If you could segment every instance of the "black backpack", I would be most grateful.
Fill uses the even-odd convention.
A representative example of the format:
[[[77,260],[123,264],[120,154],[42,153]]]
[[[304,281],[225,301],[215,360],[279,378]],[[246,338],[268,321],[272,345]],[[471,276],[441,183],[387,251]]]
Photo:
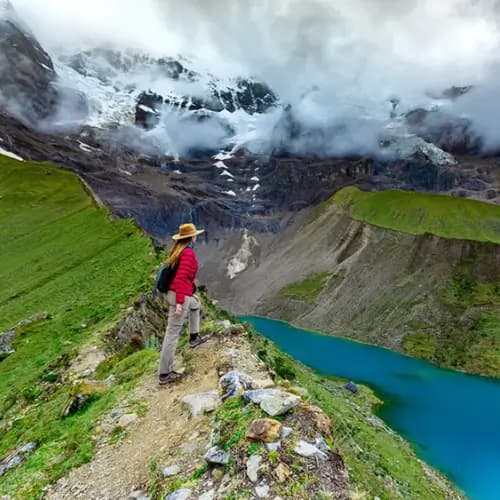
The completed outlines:
[[[178,264],[172,267],[167,265],[162,264],[159,269],[157,273],[155,286],[155,290],[156,290],[162,293],[167,293],[170,285],[177,271]]]

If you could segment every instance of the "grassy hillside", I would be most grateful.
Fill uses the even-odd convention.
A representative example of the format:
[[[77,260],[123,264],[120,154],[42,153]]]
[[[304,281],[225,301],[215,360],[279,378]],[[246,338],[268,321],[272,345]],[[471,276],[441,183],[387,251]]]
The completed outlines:
[[[352,218],[381,227],[416,235],[429,233],[446,238],[461,239],[500,243],[500,206],[490,204],[473,200],[433,194],[395,190],[376,192],[364,192],[355,187],[349,187],[343,189],[334,195],[332,200],[341,206],[347,209]]]
[[[22,469],[1,478],[0,494],[15,490],[23,498],[29,498],[47,481],[62,474],[65,470],[89,458],[93,446],[91,438],[95,421],[112,403],[123,388],[119,384],[90,405],[86,411],[64,420],[59,417],[67,401],[70,387],[51,386],[82,345],[114,323],[134,296],[144,287],[155,262],[154,252],[149,242],[129,220],[111,221],[107,212],[96,207],[76,176],[51,166],[19,162],[0,156],[0,297],[0,332],[34,315],[47,312],[50,318],[19,330],[14,343],[15,352],[0,363],[0,457],[19,445],[35,440],[40,446]]]

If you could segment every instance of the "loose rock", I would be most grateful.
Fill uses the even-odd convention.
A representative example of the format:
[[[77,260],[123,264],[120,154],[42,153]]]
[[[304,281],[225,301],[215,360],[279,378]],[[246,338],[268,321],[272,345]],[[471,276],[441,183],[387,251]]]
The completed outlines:
[[[330,417],[324,413],[322,409],[316,406],[306,405],[305,408],[314,414],[317,428],[323,435],[327,437],[331,437],[332,433],[332,423]]]
[[[247,438],[252,440],[264,442],[274,442],[278,440],[281,434],[282,425],[279,421],[272,419],[259,419],[252,421],[246,434]]]
[[[284,426],[282,429],[282,438],[284,439],[288,437],[293,431],[294,430],[290,427],[288,427]]]
[[[329,456],[316,447],[316,446],[301,440],[297,444],[294,449],[295,453],[302,456],[307,458],[314,457],[321,458],[319,459],[326,460]]]
[[[129,426],[133,423],[138,420],[138,415],[135,413],[128,413],[130,414],[125,414],[120,417],[117,423],[118,427],[124,427],[124,428]]]
[[[215,489],[213,489],[206,492],[199,496],[198,500],[213,500],[215,497]]]
[[[230,457],[230,453],[222,450],[216,446],[211,448],[210,448],[205,456],[205,460],[206,460],[208,464],[215,465],[227,465],[229,461]]]
[[[301,399],[299,396],[277,389],[262,389],[260,390],[252,390],[246,391],[243,395],[245,400],[256,404],[260,404],[260,406],[269,416],[277,416],[285,413],[300,403]]]
[[[231,397],[236,397],[244,393],[245,390],[250,388],[252,382],[251,378],[247,375],[241,372],[232,370],[220,378],[219,384],[221,391],[222,395],[221,399],[223,401]]]
[[[251,387],[251,388],[255,390],[272,388],[276,387],[274,381],[270,378],[265,378],[267,379],[257,380],[252,380]]]
[[[275,469],[274,473],[278,482],[283,483],[292,475],[292,471],[288,465],[284,463],[280,463],[276,469]]]
[[[258,498],[267,498],[269,495],[269,491],[270,489],[268,485],[260,485],[255,488],[255,492]]]
[[[355,383],[351,382],[349,382],[343,387],[349,391],[353,393],[357,393],[358,391],[358,389]]]
[[[21,464],[35,451],[38,446],[36,442],[31,442],[17,448],[6,456],[0,461],[0,477],[4,474],[9,470]]]
[[[217,407],[219,403],[219,396],[217,390],[208,392],[190,395],[183,397],[182,402],[188,407],[191,412],[192,417],[195,418],[204,413],[208,413],[214,411]]]
[[[177,464],[176,464],[166,467],[162,470],[162,474],[164,478],[171,477],[176,475],[180,473],[181,469]]]
[[[129,497],[130,500],[150,500],[150,498],[146,493],[141,490],[136,490],[131,493]]]
[[[170,494],[165,497],[165,500],[188,500],[191,496],[192,490],[186,488],[182,488]]]
[[[260,466],[263,458],[259,455],[252,455],[247,461],[246,465],[247,475],[250,481],[254,483],[258,481],[258,474]]]
[[[300,397],[284,392],[280,394],[272,396],[271,395],[264,397],[260,405],[263,411],[265,411],[268,415],[273,416],[277,416],[282,415],[298,405],[301,401]]]
[[[277,442],[266,443],[266,447],[268,451],[272,452],[273,451],[277,451],[281,445],[281,441],[275,441]]]

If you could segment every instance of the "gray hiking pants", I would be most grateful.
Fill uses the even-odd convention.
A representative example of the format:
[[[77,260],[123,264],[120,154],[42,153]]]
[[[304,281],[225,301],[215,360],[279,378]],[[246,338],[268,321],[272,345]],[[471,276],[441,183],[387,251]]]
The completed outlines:
[[[174,353],[185,322],[187,317],[189,318],[189,329],[191,334],[199,333],[200,325],[200,303],[195,297],[186,295],[181,316],[176,318],[174,315],[176,308],[176,296],[175,292],[169,291],[167,294],[167,299],[169,306],[168,323],[165,336],[163,341],[159,371],[160,376],[170,373],[174,368]]]

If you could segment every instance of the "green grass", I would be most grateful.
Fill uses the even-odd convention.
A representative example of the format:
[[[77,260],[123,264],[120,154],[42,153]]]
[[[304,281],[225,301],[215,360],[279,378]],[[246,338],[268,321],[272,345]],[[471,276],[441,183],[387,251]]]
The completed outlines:
[[[376,192],[364,192],[355,187],[347,187],[336,193],[331,199],[337,204],[346,209],[352,218],[381,227],[416,235],[429,233],[446,238],[463,239],[488,242],[500,243],[500,206],[473,200],[449,196],[397,190],[392,190]]]
[[[4,331],[18,322],[36,314],[48,312],[50,318],[18,330],[14,343],[15,353],[0,363],[0,457],[17,446],[33,440],[39,442],[39,447],[26,464],[7,473],[1,480],[0,494],[14,494],[16,498],[35,498],[43,486],[72,467],[90,459],[94,445],[92,437],[97,420],[130,386],[138,375],[150,369],[156,360],[156,352],[150,349],[119,360],[114,371],[118,382],[74,416],[61,421],[60,417],[71,388],[59,382],[59,376],[82,345],[99,337],[118,320],[131,299],[147,287],[150,274],[156,263],[155,253],[150,243],[129,220],[111,220],[108,211],[96,207],[76,176],[53,166],[19,162],[0,156],[0,331]]]
[[[279,296],[286,299],[299,300],[313,305],[322,291],[323,291],[324,287],[331,276],[331,274],[325,272],[316,275],[310,276],[300,282],[293,283],[283,288],[279,292]]]

